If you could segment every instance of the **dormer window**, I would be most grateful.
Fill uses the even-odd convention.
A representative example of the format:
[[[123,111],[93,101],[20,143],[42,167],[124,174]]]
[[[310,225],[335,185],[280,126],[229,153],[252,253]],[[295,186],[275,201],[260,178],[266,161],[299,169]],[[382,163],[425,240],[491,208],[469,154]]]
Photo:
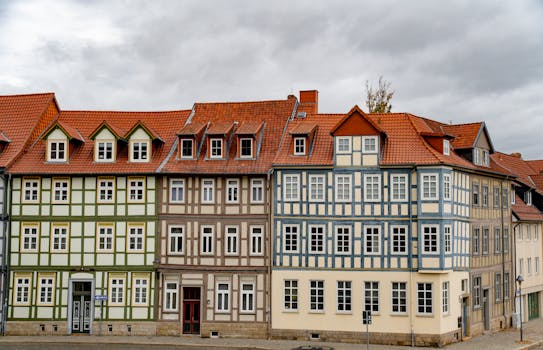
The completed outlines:
[[[49,152],[48,153],[49,157],[48,161],[53,161],[51,162],[60,161],[66,161],[67,149],[67,141],[48,140],[48,144],[49,148]]]
[[[210,158],[222,158],[223,156],[223,139],[217,138],[212,138],[214,139],[210,139]]]
[[[131,148],[131,161],[136,162],[145,162],[149,161],[149,141],[132,141],[130,142]]]
[[[378,144],[378,136],[366,136],[362,138],[363,143],[363,147],[364,153],[377,153],[378,149],[377,142]]]
[[[347,137],[338,137],[337,140],[337,146],[336,150],[338,154],[346,154],[351,153],[351,138]]]
[[[443,154],[446,155],[450,155],[450,141],[448,140],[443,140]]]
[[[99,141],[97,142],[96,143],[96,150],[95,148],[96,156],[96,161],[99,162],[110,162],[114,161],[113,153],[114,147],[114,142],[112,141]]]
[[[531,206],[532,204],[532,195],[531,191],[526,191],[524,195],[525,199],[524,202],[525,200],[526,205]]]
[[[480,163],[480,150],[478,148],[474,148],[473,151],[473,163],[477,165],[481,164]]]
[[[253,156],[253,139],[251,138],[241,138],[240,141],[240,158],[252,158]]]
[[[304,137],[298,137],[294,138],[294,155],[306,155],[306,138]]]
[[[487,150],[482,150],[483,159],[481,160],[483,161],[482,165],[487,166],[489,166],[489,151]]]
[[[187,159],[192,159],[193,157],[193,140],[191,139],[183,139],[181,142],[181,157]]]

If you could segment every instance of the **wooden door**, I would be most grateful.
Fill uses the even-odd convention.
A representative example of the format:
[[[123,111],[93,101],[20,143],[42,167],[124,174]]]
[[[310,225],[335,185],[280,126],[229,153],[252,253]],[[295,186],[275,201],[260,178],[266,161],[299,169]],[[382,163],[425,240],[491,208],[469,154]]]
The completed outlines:
[[[183,290],[183,334],[200,334],[200,287],[184,287]]]

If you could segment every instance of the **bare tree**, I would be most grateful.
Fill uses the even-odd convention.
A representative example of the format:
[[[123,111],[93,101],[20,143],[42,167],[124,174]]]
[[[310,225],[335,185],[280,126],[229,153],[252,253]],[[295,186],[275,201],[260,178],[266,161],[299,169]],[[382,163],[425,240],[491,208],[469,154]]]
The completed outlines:
[[[375,91],[368,81],[366,81],[366,90],[367,94],[366,101],[366,105],[370,113],[387,113],[391,111],[392,106],[390,102],[394,94],[394,91],[390,90],[390,82],[383,80],[383,76],[379,76],[378,88]]]

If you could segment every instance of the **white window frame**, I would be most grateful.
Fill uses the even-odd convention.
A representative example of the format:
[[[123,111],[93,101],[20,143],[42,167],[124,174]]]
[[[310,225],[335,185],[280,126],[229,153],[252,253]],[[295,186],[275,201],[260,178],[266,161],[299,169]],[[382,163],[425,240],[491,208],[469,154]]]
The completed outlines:
[[[345,225],[339,225],[335,227],[335,254],[340,255],[350,255],[352,248],[352,230],[351,226]]]
[[[391,190],[390,188],[391,193],[390,197],[392,202],[406,202],[408,198],[408,176],[405,174],[395,174],[391,176]],[[396,189],[397,193],[394,193]]]
[[[68,140],[48,140],[47,145],[48,143],[48,162],[66,162],[68,153]],[[62,145],[62,149],[58,146]],[[55,145],[55,147],[52,146]]]
[[[264,253],[264,226],[260,225],[250,226],[250,255],[255,256],[262,256]]]
[[[417,308],[416,314],[421,315],[433,315],[433,283],[429,282],[419,282],[415,285],[417,285]],[[421,290],[424,295],[421,298]],[[429,292],[430,293],[430,297],[426,294]],[[421,312],[421,307],[423,309]]]
[[[293,224],[283,225],[283,251],[286,253],[298,253],[300,248],[300,238],[299,225]],[[290,232],[287,233],[287,228],[290,228]],[[290,239],[287,240],[287,235],[290,235]],[[292,248],[295,243],[295,249]]]
[[[451,253],[452,251],[452,236],[453,238],[452,231],[452,226],[450,225],[444,225],[443,227],[444,233],[443,237],[444,243],[444,253]]]
[[[14,305],[31,305],[31,291],[32,275],[25,276],[21,276],[17,275],[15,277],[15,286]]]
[[[408,295],[407,292],[408,284],[404,281],[391,281],[391,314],[398,315],[403,315],[407,314]],[[393,308],[397,307],[396,312]]]
[[[379,153],[379,137],[377,136],[363,136],[362,139],[362,152],[365,154],[375,154]],[[374,145],[373,149],[370,149],[370,146],[369,141],[373,139]]]
[[[325,291],[324,286],[325,282],[324,280],[309,280],[309,311],[311,313],[324,313],[325,307],[324,309],[325,303],[324,293]]]
[[[439,242],[440,238],[440,225],[429,224],[431,225],[421,225],[421,240],[422,254],[434,255],[438,255],[440,252],[440,246]],[[426,235],[431,235],[429,236],[435,235],[435,244],[427,245]],[[431,232],[435,228],[435,233]],[[425,232],[428,228],[429,232]]]
[[[110,140],[102,140],[98,141],[95,141],[95,161],[100,163],[113,162],[115,161],[115,143]]]
[[[421,176],[420,182],[422,185],[420,190],[421,194],[421,200],[437,200],[439,195],[439,186],[438,188],[439,177],[437,173],[422,173]],[[435,189],[435,193],[433,196],[432,190]]]
[[[59,225],[54,223],[51,228],[51,252],[66,252],[68,249],[68,232],[69,226],[66,224]]]
[[[502,284],[503,282],[501,273],[495,273],[494,276],[494,291],[495,301],[501,301],[503,296],[502,295]]]
[[[145,177],[132,177],[134,178],[129,177],[128,180],[128,192],[127,190],[128,203],[142,203],[145,201],[146,181]]]
[[[240,143],[240,151],[239,156],[240,158],[249,159],[253,158],[253,148],[254,150],[253,143],[253,138],[241,138],[239,139]],[[249,150],[250,150],[250,154],[246,155],[243,154],[244,146],[244,142],[246,142],[248,141],[250,145]]]
[[[185,201],[185,179],[173,178],[169,181],[170,186],[169,195],[169,199],[170,203],[184,203]]]
[[[531,206],[532,204],[532,192],[529,190],[525,192],[525,202],[527,206]]]
[[[309,253],[316,254],[324,254],[326,251],[326,225],[308,225],[309,237]],[[320,247],[320,249],[315,249],[315,247]],[[315,240],[315,244],[313,244]]]
[[[336,137],[336,153],[339,154],[350,154],[352,151],[352,142],[351,144],[352,139],[349,137]],[[342,144],[342,141],[346,141],[347,142]]]
[[[325,202],[325,193],[326,189],[325,182],[325,175],[309,175],[309,202]]]
[[[221,138],[210,138],[209,143],[210,148],[209,153],[209,158],[214,159],[222,159],[223,157],[223,139]]]
[[[306,137],[294,137],[293,144],[293,154],[296,155],[301,155],[305,156],[307,153],[307,142]]]
[[[126,278],[125,277],[109,277],[109,305],[125,305]]]
[[[98,189],[97,194],[97,203],[113,203],[115,200],[115,178],[97,178],[97,185]]]
[[[144,224],[127,224],[127,252],[143,252],[145,248],[146,232]]]
[[[148,277],[133,276],[133,286],[132,291],[133,294],[132,299],[133,305],[138,306],[145,306],[149,304],[149,289],[150,285]]]
[[[202,204],[213,204],[215,201],[215,179],[209,178],[205,178],[201,179],[201,200]]]
[[[364,174],[364,201],[369,202],[381,202],[381,176],[377,174]],[[375,189],[377,189],[377,196],[375,196]]]
[[[168,255],[184,255],[185,251],[185,225],[168,225]],[[179,244],[182,247],[179,250]]]
[[[449,304],[450,298],[450,285],[449,281],[446,281],[442,282],[442,313],[445,315],[449,314],[450,310]]]
[[[39,224],[22,224],[21,229],[21,252],[37,252],[40,243],[39,238]]]
[[[97,231],[96,238],[97,236],[96,245],[96,252],[114,252],[114,247],[115,237],[114,224],[97,224]],[[104,248],[101,247],[103,241]],[[110,248],[107,248],[109,242]]]
[[[450,141],[445,139],[443,141],[443,154],[446,155],[450,155]]]
[[[230,295],[231,293],[231,283],[224,281],[216,281],[215,300],[215,313],[230,313],[231,307]],[[221,286],[226,286],[228,289],[221,289]]]
[[[443,177],[443,199],[446,200],[451,200],[452,196],[452,176],[449,174],[444,174]]]
[[[338,280],[336,284],[336,313],[341,314],[352,314],[352,281]]]
[[[255,312],[255,282],[241,282],[240,289],[240,313],[245,314],[251,314]],[[250,289],[245,289],[244,286],[250,286]]]
[[[193,159],[194,157],[194,140],[192,139],[181,139],[181,159]],[[185,143],[190,143],[190,149],[191,153],[190,156],[186,155],[184,155],[185,145]]]
[[[352,197],[351,195],[352,191],[352,176],[344,174],[335,174],[335,202],[345,203],[350,202]]]
[[[23,178],[22,203],[38,203],[40,200],[40,178]]]
[[[489,151],[484,149],[482,151],[482,165],[488,167],[489,165]]]
[[[473,163],[477,165],[481,165],[481,164],[480,157],[481,159],[480,153],[480,149],[478,148],[474,148],[473,151]]]
[[[57,179],[53,179],[52,184],[52,197],[51,199],[53,204],[62,204],[69,203],[70,199],[70,180],[67,178],[59,178]],[[57,200],[57,194],[61,197]]]
[[[372,316],[379,314],[380,310],[380,305],[379,301],[380,295],[380,285],[379,281],[364,281],[363,283],[364,303],[363,310],[371,312]]]
[[[55,285],[55,280],[54,276],[48,275],[43,276],[38,274],[38,289],[37,304],[42,306],[47,305],[54,305],[54,299],[55,293],[54,289]]]
[[[283,312],[297,312],[299,305],[299,291],[298,280],[294,279],[287,279],[283,281]]]
[[[481,203],[482,207],[487,208],[489,205],[489,186],[486,184],[482,184],[481,189]]]
[[[363,255],[381,255],[381,226],[377,225],[363,225],[364,235],[364,240]],[[370,236],[372,244],[370,247],[368,243]],[[374,251],[375,244],[373,242],[377,242],[376,247],[377,245],[377,251]],[[377,233],[374,231],[377,230]]]
[[[251,179],[251,203],[259,204],[264,202],[264,179],[259,178],[257,179]]]
[[[229,178],[230,179],[226,179],[226,203],[239,203],[240,189],[240,183],[239,179],[235,179]]]
[[[150,140],[130,140],[130,162],[149,162],[151,157],[150,156],[151,151]]]
[[[225,227],[225,242],[224,246],[225,252],[225,256],[235,256],[239,255],[239,226],[229,225]]]
[[[283,201],[288,202],[299,201],[300,197],[300,174],[283,174]],[[288,188],[289,184],[291,186],[289,191]],[[289,179],[289,181],[286,180]]]
[[[215,250],[215,244],[214,240],[215,232],[215,227],[210,225],[201,225],[200,230],[201,234],[200,243],[200,255],[213,255]],[[206,229],[210,229],[209,231]]]
[[[390,225],[391,239],[391,254],[396,255],[403,255],[408,253],[408,225]],[[397,246],[394,242],[398,242]],[[402,247],[402,241],[403,243],[403,250]]]
[[[163,307],[164,311],[169,312],[178,312],[179,296],[179,289],[177,281],[171,281],[165,280],[164,283],[165,288],[164,289],[164,303]]]

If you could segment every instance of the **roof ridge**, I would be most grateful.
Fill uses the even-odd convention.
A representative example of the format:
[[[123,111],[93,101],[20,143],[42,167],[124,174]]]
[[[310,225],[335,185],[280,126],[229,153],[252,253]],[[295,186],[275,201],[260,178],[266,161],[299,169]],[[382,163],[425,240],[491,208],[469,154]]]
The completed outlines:
[[[90,113],[116,113],[129,114],[127,113],[136,114],[160,113],[168,113],[183,112],[187,112],[191,110],[189,109],[174,110],[152,111],[132,111],[110,110],[68,110],[62,109],[64,110],[60,111],[61,114],[66,112],[71,113],[89,112]]]
[[[228,101],[218,102],[220,101],[212,102],[195,102],[194,105],[210,105],[231,104],[248,104],[259,103],[280,102],[289,102],[289,99],[278,99],[274,100],[269,100],[249,101]]]
[[[7,97],[15,97],[32,96],[50,95],[54,95],[54,92],[46,92],[42,93],[32,93],[20,94],[4,95],[0,95],[0,98]]]
[[[435,152],[438,152],[433,149],[433,148],[429,146],[425,139],[420,134],[414,124],[411,118],[412,117],[417,117],[417,116],[405,113],[408,120],[420,141],[422,141],[422,142],[424,146],[431,154],[438,161],[442,162],[442,160],[437,156]]]

